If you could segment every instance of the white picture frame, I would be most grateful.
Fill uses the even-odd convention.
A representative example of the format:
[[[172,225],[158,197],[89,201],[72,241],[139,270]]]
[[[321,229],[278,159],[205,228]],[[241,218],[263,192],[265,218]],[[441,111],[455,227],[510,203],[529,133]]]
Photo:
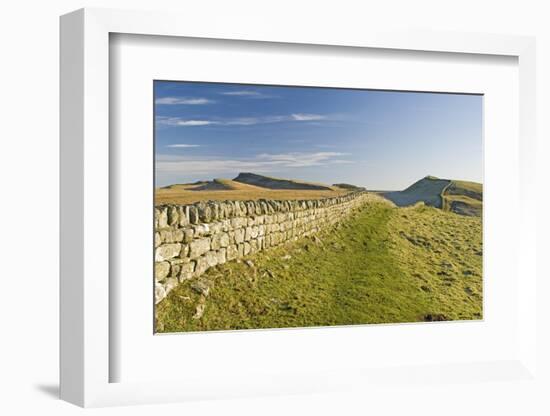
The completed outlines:
[[[191,400],[199,398],[231,397],[338,390],[352,385],[360,391],[362,386],[407,379],[407,371],[384,368],[367,372],[338,368],[322,379],[316,374],[281,374],[262,380],[237,380],[224,373],[214,382],[194,373],[177,381],[112,382],[111,364],[119,358],[110,347],[113,336],[109,313],[114,309],[109,278],[112,266],[109,258],[111,209],[110,202],[110,172],[114,170],[109,150],[109,105],[110,87],[109,66],[109,34],[121,34],[233,40],[260,42],[395,50],[428,51],[440,53],[517,56],[519,68],[519,129],[520,145],[518,241],[514,249],[517,256],[517,269],[522,275],[517,294],[518,346],[516,354],[498,362],[446,363],[419,369],[420,378],[427,379],[442,371],[448,379],[478,382],[485,377],[475,377],[476,372],[519,381],[536,376],[536,295],[535,244],[535,219],[531,214],[533,205],[535,122],[535,40],[529,37],[481,34],[401,32],[366,29],[333,32],[313,25],[305,31],[267,23],[235,26],[221,19],[207,26],[189,16],[175,14],[99,9],[83,9],[61,17],[61,337],[60,341],[61,377],[60,398],[84,407]]]

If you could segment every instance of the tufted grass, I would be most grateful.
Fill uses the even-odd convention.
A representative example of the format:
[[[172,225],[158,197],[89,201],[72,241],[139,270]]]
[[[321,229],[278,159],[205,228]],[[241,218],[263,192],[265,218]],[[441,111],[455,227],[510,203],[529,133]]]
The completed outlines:
[[[377,197],[341,224],[311,237],[251,256],[252,267],[243,261],[227,263],[210,270],[200,278],[211,288],[207,297],[197,294],[191,287],[193,281],[184,282],[171,292],[156,308],[156,332],[167,332],[344,325],[427,321],[432,320],[469,320],[482,318],[482,234],[480,217],[468,217],[419,204],[411,207],[399,208],[381,198]],[[199,320],[192,317],[203,304],[205,313]]]

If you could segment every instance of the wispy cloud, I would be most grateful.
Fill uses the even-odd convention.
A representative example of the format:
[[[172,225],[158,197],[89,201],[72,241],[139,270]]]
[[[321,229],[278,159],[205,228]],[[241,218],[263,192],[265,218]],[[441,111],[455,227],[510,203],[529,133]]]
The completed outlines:
[[[350,162],[339,159],[334,159],[337,157],[346,156],[346,153],[334,152],[329,152],[299,153],[293,152],[295,153],[275,154],[261,154],[257,156],[257,160],[264,161],[277,165],[281,165],[285,167],[303,167],[314,166],[324,164],[332,164],[335,162],[341,163],[342,162],[348,163]]]
[[[172,145],[168,145],[165,147],[172,148],[192,148],[201,147],[200,145],[194,144],[170,144]]]
[[[254,90],[237,90],[233,91],[227,91],[219,93],[222,95],[229,96],[234,96],[246,98],[259,99],[277,98],[277,96],[267,94]]]
[[[186,175],[208,174],[207,175],[226,173],[224,174],[234,174],[238,172],[247,170],[257,172],[266,172],[285,169],[296,168],[305,168],[315,166],[342,164],[349,164],[354,162],[343,157],[349,154],[337,152],[294,152],[296,153],[274,154],[259,154],[251,158],[235,159],[197,158],[175,155],[157,155],[156,168],[158,173],[168,173]]]
[[[185,119],[177,117],[158,116],[156,120],[158,124],[170,126],[179,126],[183,127],[190,126],[192,127],[197,126],[220,125],[225,126],[248,126],[260,124],[265,124],[287,122],[303,122],[329,120],[329,117],[325,115],[296,113],[289,115],[279,115],[255,117],[242,117],[230,118],[208,119]]]
[[[314,114],[309,114],[297,113],[291,115],[292,119],[298,121],[315,121],[324,120],[326,117],[322,115]]]
[[[194,97],[163,97],[155,100],[155,104],[160,105],[202,105],[214,103],[215,101],[206,98]]]

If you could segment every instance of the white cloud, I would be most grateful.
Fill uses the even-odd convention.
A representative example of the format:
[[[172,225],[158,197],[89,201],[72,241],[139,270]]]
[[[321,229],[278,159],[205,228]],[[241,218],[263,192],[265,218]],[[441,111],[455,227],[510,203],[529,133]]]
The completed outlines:
[[[346,153],[332,152],[316,152],[314,153],[297,153],[275,154],[261,154],[256,157],[261,160],[265,160],[288,167],[304,167],[313,166],[336,162],[334,158],[347,155]]]
[[[260,92],[252,90],[241,90],[237,91],[232,91],[224,92],[220,93],[223,95],[234,96],[258,96],[262,95]]]
[[[184,97],[163,97],[155,100],[155,104],[160,105],[201,105],[214,103],[215,101],[204,98]]]
[[[201,147],[200,145],[194,144],[170,144],[172,145],[168,145],[165,147],[174,148],[192,148]]]
[[[260,124],[266,124],[286,122],[319,121],[329,119],[326,115],[308,114],[297,113],[299,114],[283,115],[276,115],[256,117],[242,117],[218,119],[206,119],[188,120],[177,117],[167,117],[161,116],[157,117],[157,123],[164,125],[177,126],[204,126],[211,125],[234,126],[248,126]]]
[[[264,99],[279,98],[275,95],[272,95],[263,93],[259,91],[253,90],[235,90],[237,91],[232,91],[220,92],[221,95],[238,97],[254,99]]]
[[[186,156],[176,155],[157,155],[156,168],[160,174],[171,174],[191,175],[204,174],[210,176],[223,173],[228,174],[235,174],[240,171],[267,172],[277,170],[282,170],[292,168],[300,168],[325,165],[355,163],[352,161],[341,158],[349,154],[336,152],[319,152],[309,153],[305,152],[297,153],[275,154],[260,154],[250,158],[236,159],[194,158]]]
[[[314,114],[307,114],[297,113],[291,115],[292,119],[296,121],[316,121],[325,119],[326,117],[322,115]]]

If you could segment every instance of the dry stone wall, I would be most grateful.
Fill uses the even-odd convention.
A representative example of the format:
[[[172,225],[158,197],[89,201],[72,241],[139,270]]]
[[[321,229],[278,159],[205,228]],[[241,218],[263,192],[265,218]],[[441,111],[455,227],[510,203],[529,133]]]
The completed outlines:
[[[215,201],[201,202],[190,205],[163,205],[155,208],[155,302],[160,302],[179,282],[197,277],[212,267],[312,234],[343,219],[354,209],[360,206],[367,197],[367,192],[355,192],[344,196],[312,200],[301,200]]]

